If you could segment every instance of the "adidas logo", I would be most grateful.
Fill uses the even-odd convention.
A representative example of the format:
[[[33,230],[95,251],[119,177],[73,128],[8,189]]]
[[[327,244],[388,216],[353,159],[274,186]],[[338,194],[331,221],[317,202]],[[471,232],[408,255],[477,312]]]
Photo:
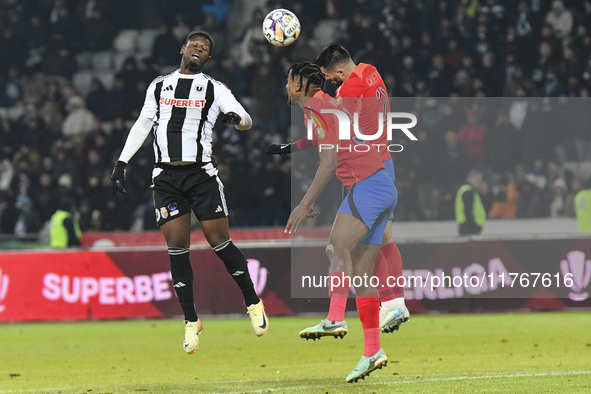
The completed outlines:
[[[235,277],[243,274],[245,272],[243,271],[235,271],[235,272],[231,274],[231,275]]]
[[[215,213],[222,212],[222,209],[220,205],[218,205],[217,210],[216,208]]]
[[[172,86],[173,85],[171,85],[167,86],[164,90],[163,88],[163,91],[170,91],[174,90]]]
[[[184,287],[187,285],[182,282],[178,282],[177,284],[176,282],[173,286],[173,287],[178,288]]]

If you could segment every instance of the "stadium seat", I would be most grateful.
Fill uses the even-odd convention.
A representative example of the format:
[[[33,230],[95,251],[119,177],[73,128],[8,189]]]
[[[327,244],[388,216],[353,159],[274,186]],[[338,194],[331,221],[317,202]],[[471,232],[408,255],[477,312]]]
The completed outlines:
[[[113,61],[112,56],[113,56],[111,51],[100,51],[102,52],[97,52],[92,55],[92,66],[95,71],[99,71],[110,70],[112,66]]]
[[[134,52],[136,47],[136,43],[138,35],[138,31],[134,29],[130,29],[126,30],[121,30],[114,40],[113,47],[117,52],[123,53],[127,53]]]
[[[112,131],[113,127],[113,122],[107,121],[105,121],[101,123],[101,129],[108,135],[110,135]]]
[[[337,38],[338,34],[344,29],[341,22],[337,20],[324,20],[319,22],[314,29],[314,39],[309,42],[315,46],[315,49],[319,51],[329,43]]]
[[[90,52],[81,52],[75,56],[76,61],[77,65],[80,70],[86,70],[90,68],[91,67],[92,57],[92,53]]]
[[[92,71],[86,70],[80,70],[73,75],[72,80],[74,86],[79,93],[85,97],[88,93],[90,89],[91,83],[94,76]]]
[[[151,53],[153,45],[155,39],[158,34],[158,29],[145,29],[141,30],[137,38],[137,51],[143,53]]]
[[[121,70],[125,61],[128,57],[133,56],[132,54],[126,53],[115,53],[113,57],[113,69],[117,71]]]
[[[143,59],[146,58],[151,58],[152,54],[149,52],[139,52],[135,54],[136,61],[138,62]]]
[[[106,90],[111,90],[113,84],[115,73],[114,71],[109,70],[105,70],[103,71],[95,72],[94,75],[95,76],[101,81]]]

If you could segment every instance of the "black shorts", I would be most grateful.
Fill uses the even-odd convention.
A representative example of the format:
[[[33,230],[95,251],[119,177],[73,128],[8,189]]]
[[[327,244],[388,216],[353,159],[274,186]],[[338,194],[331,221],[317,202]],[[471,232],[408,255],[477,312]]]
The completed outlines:
[[[208,171],[197,164],[178,166],[167,165],[161,163],[156,165],[153,172],[152,185],[157,225],[160,226],[169,221],[188,213],[193,210],[198,220],[203,221],[218,219],[228,216],[223,184],[217,175],[217,171],[210,163]]]

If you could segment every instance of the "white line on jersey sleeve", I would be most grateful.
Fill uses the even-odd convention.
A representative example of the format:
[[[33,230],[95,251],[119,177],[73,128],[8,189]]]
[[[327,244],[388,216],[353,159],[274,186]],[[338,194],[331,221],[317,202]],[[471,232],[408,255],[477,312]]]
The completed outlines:
[[[156,114],[157,110],[158,103],[156,101],[155,96],[156,80],[154,80],[149,86],[147,90],[145,99],[144,104],[141,111],[140,117],[144,117],[153,120]]]
[[[140,115],[139,117],[132,127],[130,131],[123,149],[120,156],[119,160],[128,163],[129,161],[142,145],[152,128],[152,120]]]

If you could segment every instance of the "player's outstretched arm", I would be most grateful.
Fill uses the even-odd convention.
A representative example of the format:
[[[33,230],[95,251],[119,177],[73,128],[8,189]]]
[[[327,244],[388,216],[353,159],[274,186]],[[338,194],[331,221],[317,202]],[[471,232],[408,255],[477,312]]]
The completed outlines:
[[[319,152],[321,162],[311,185],[300,203],[292,212],[289,218],[284,232],[292,233],[298,230],[302,222],[306,217],[313,216],[313,204],[320,195],[335,173],[338,163],[337,148],[338,142],[331,147],[324,147]]]
[[[126,190],[124,188],[126,172],[125,167],[129,161],[142,145],[150,131],[152,127],[152,120],[144,116],[140,115],[140,116],[132,127],[130,131],[123,149],[118,161],[113,170],[111,175],[111,179],[113,187],[113,196],[117,192],[124,194],[126,194]]]
[[[234,124],[236,129],[242,131],[250,129],[252,125],[252,120],[249,114],[234,96],[230,90],[224,84],[217,83],[215,87],[218,98],[215,100],[219,102],[220,113],[220,120],[228,124]]]
[[[268,146],[265,152],[267,154],[280,154],[278,155],[286,154],[290,154],[302,150],[310,148],[313,146],[312,142],[305,138],[292,143],[272,144]]]
[[[237,113],[230,111],[231,112],[220,114],[220,120],[224,123],[229,125],[233,125],[239,130],[249,130],[252,124],[252,121],[249,114],[244,110],[241,116]]]

